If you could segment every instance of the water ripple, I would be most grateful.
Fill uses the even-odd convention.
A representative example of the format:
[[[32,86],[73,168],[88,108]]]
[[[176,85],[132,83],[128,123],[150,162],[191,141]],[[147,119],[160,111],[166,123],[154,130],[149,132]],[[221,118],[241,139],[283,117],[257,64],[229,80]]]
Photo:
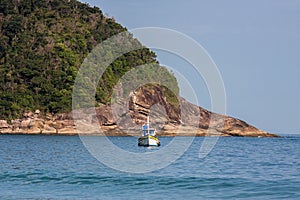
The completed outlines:
[[[168,199],[297,199],[300,195],[300,152],[298,136],[279,138],[220,138],[215,148],[205,159],[198,159],[198,152],[203,138],[196,138],[192,146],[181,158],[164,169],[146,174],[126,174],[107,168],[91,156],[84,147],[78,137],[50,136],[0,136],[0,186],[1,190],[0,199],[139,199],[152,199],[157,198]],[[135,139],[124,137],[122,143],[128,143],[132,151],[146,152],[147,149],[137,147]],[[172,138],[161,138],[161,141],[168,141]]]

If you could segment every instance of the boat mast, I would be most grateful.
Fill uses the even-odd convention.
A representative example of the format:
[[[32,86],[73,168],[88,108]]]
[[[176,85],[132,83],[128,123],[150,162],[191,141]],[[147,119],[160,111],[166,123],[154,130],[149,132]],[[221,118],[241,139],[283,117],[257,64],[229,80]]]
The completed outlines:
[[[150,125],[149,120],[149,114],[147,117],[147,125],[148,131],[147,129],[148,135],[149,137],[150,131],[149,123]]]

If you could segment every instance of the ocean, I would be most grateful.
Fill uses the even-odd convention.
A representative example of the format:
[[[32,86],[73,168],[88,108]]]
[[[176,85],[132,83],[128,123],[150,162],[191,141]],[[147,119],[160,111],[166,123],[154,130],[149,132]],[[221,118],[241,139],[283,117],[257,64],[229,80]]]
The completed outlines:
[[[167,166],[148,173],[133,173],[123,172],[113,169],[94,158],[84,146],[79,136],[7,135],[0,135],[0,199],[173,199],[300,199],[300,135],[285,135],[281,138],[254,138],[232,137],[220,138],[210,153],[204,158],[199,158],[199,150],[204,138],[196,137],[182,156]],[[170,137],[160,137],[162,147],[146,148],[137,146],[137,138],[131,137],[108,137],[110,141],[121,149],[141,155],[157,151],[167,146],[174,138]],[[190,138],[179,137],[183,141]],[[163,162],[162,158],[158,156],[157,160]],[[145,162],[146,166],[150,163]]]

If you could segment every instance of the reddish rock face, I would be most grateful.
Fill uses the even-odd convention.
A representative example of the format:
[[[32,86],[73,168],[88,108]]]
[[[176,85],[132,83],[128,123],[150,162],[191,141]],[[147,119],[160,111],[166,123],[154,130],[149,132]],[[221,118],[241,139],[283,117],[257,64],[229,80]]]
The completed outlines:
[[[168,121],[174,124],[180,124],[181,114],[181,109],[179,103],[179,99],[176,99],[177,103],[176,102],[172,104],[172,103],[168,102],[167,98],[163,91],[161,87],[157,85],[155,85],[150,88],[146,87],[143,87],[139,88],[130,96],[129,103],[129,110],[132,118],[134,119],[138,119],[140,120],[136,120],[139,125],[142,125],[146,120],[147,116],[152,111],[150,111],[153,106],[157,105],[161,106],[159,107],[164,110],[165,117],[167,117]],[[157,116],[157,117],[161,117],[159,113],[158,115],[159,110],[154,109],[153,112],[156,112]]]
[[[117,121],[112,113],[116,107],[103,106],[102,108],[98,108],[97,116],[99,120],[100,125],[105,126],[107,130],[110,124],[116,126],[125,132],[122,133],[125,134],[127,130],[133,127],[138,132],[139,127],[146,122],[147,115],[150,115],[152,126],[158,129],[160,135],[167,135],[172,136],[176,135],[205,136],[211,135],[228,136],[251,136],[256,137],[260,136],[265,137],[276,137],[276,135],[262,131],[247,123],[238,119],[227,116],[214,113],[200,107],[192,104],[180,97],[177,98],[177,102],[169,103],[164,93],[162,88],[157,85],[150,87],[141,87],[131,94],[128,100],[122,100],[118,103],[120,107],[124,107],[128,106],[127,110],[119,115]],[[156,106],[159,108],[157,109],[151,109]]]

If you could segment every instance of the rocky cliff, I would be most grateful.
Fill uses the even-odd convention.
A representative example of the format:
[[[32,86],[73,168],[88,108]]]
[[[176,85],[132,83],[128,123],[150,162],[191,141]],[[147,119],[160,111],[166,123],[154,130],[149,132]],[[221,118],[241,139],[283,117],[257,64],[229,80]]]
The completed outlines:
[[[138,136],[140,133],[140,126],[146,122],[147,115],[150,115],[151,125],[156,128],[160,136],[238,136],[261,137],[276,137],[276,135],[262,131],[251,125],[238,119],[231,117],[214,113],[190,103],[184,99],[179,97],[177,101],[170,103],[165,96],[161,86],[155,86],[150,87],[142,87],[131,93],[128,99],[120,99],[113,104],[109,105],[105,105],[95,108],[96,114],[92,119],[94,126],[100,126],[101,130],[107,135],[114,136]],[[5,134],[54,134],[73,135],[77,134],[76,127],[72,117],[72,113],[68,113],[42,116],[38,109],[34,112],[28,112],[24,113],[23,118],[14,120],[8,123],[6,120],[0,120],[0,133]],[[90,129],[83,134],[89,134],[98,135],[97,131]]]

